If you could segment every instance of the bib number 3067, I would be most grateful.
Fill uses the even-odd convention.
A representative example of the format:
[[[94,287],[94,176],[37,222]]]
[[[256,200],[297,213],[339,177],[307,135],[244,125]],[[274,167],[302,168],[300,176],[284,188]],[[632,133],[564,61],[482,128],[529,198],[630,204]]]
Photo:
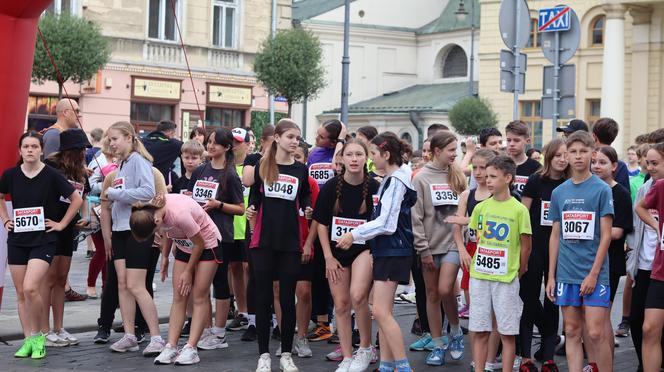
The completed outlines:
[[[567,240],[593,240],[595,231],[595,212],[575,211],[563,212],[562,219],[562,230],[563,238]]]
[[[16,233],[43,231],[45,230],[44,210],[43,207],[35,207],[31,208],[20,208],[14,210],[14,225],[13,232]]]

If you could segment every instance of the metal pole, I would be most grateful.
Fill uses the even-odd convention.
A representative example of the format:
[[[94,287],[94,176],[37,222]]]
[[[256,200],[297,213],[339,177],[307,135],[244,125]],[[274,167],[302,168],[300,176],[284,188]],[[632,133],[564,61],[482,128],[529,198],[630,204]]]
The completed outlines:
[[[271,37],[275,37],[277,26],[277,0],[272,0],[272,14],[271,33]],[[269,112],[270,124],[275,124],[275,111],[274,96],[270,94],[269,97],[269,103],[268,108]]]
[[[560,32],[555,32],[554,47],[555,48],[554,53],[553,89],[552,106],[552,138],[555,138],[557,136],[556,129],[558,125],[559,111],[558,113],[559,106],[560,94],[558,84],[560,68]]]
[[[303,113],[302,124],[302,136],[306,141],[307,129],[307,106],[308,98],[305,97],[304,101],[303,102]]]
[[[346,124],[348,123],[348,107],[349,73],[349,66],[350,62],[349,55],[349,38],[350,16],[350,0],[345,0],[345,8],[344,31],[343,58],[342,56],[342,81],[341,104],[341,121]]]
[[[469,88],[468,86],[470,96],[474,96],[474,88],[473,84],[474,74],[474,35],[475,23],[474,25],[475,0],[471,0],[471,11],[470,15],[471,19],[471,36],[470,57],[469,80]]]
[[[513,47],[514,61],[514,82],[513,107],[513,120],[519,120],[519,91],[521,83],[520,84],[519,51],[518,42],[520,31],[519,23],[518,20],[515,24],[515,38],[514,36],[515,43]],[[521,0],[516,0],[515,15],[515,21],[520,17]]]

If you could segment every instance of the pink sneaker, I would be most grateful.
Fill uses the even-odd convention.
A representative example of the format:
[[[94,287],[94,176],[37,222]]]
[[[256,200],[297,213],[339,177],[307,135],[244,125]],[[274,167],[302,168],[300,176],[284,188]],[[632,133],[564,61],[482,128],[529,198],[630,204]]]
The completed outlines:
[[[458,315],[460,319],[461,318],[467,319],[469,316],[469,307],[466,305],[464,305],[459,311]]]
[[[326,360],[331,361],[339,362],[343,360],[343,354],[340,346],[338,346],[335,350],[331,352],[326,355]]]

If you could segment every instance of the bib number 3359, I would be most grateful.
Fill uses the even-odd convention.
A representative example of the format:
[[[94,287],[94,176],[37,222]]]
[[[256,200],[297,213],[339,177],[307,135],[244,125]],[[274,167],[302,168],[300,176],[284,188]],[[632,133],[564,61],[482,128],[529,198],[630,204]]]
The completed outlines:
[[[14,210],[14,225],[13,232],[16,233],[43,231],[45,230],[44,210],[43,207],[36,207],[32,208],[20,208]]]
[[[271,198],[277,198],[292,201],[294,201],[297,195],[298,190],[299,182],[298,178],[292,176],[280,174],[277,181],[270,185],[265,188],[265,196]]]

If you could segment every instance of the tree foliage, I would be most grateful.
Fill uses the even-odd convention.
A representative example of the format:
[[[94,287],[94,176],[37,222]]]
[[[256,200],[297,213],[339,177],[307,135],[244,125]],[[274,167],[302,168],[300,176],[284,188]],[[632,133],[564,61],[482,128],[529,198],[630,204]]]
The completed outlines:
[[[292,104],[301,102],[305,99],[315,98],[320,91],[326,86],[325,71],[322,62],[322,50],[320,42],[316,36],[310,31],[299,28],[279,31],[274,37],[268,37],[261,45],[260,50],[257,54],[254,63],[254,68],[258,81],[262,83],[270,94],[282,96],[288,100],[289,117],[291,113]]]
[[[90,80],[98,70],[104,66],[110,59],[110,50],[107,39],[102,35],[100,27],[94,23],[84,19],[66,14],[58,15],[48,14],[40,19],[39,26],[43,34],[49,49],[62,78],[62,83],[70,80],[77,84]],[[59,85],[59,96],[62,97],[62,85],[58,80],[58,76],[47,53],[39,34],[36,41],[32,75],[33,82],[40,83],[47,81],[56,81]]]
[[[482,129],[495,126],[497,122],[497,115],[492,109],[491,105],[486,99],[473,97],[467,97],[456,103],[449,112],[449,118],[450,122],[456,131],[463,135],[477,135]]]
[[[256,138],[260,138],[262,134],[263,128],[265,125],[270,124],[270,120],[269,113],[264,111],[257,111],[251,110],[251,121],[250,126]],[[275,122],[274,124],[283,118],[287,117],[287,114],[280,112],[275,112]]]

